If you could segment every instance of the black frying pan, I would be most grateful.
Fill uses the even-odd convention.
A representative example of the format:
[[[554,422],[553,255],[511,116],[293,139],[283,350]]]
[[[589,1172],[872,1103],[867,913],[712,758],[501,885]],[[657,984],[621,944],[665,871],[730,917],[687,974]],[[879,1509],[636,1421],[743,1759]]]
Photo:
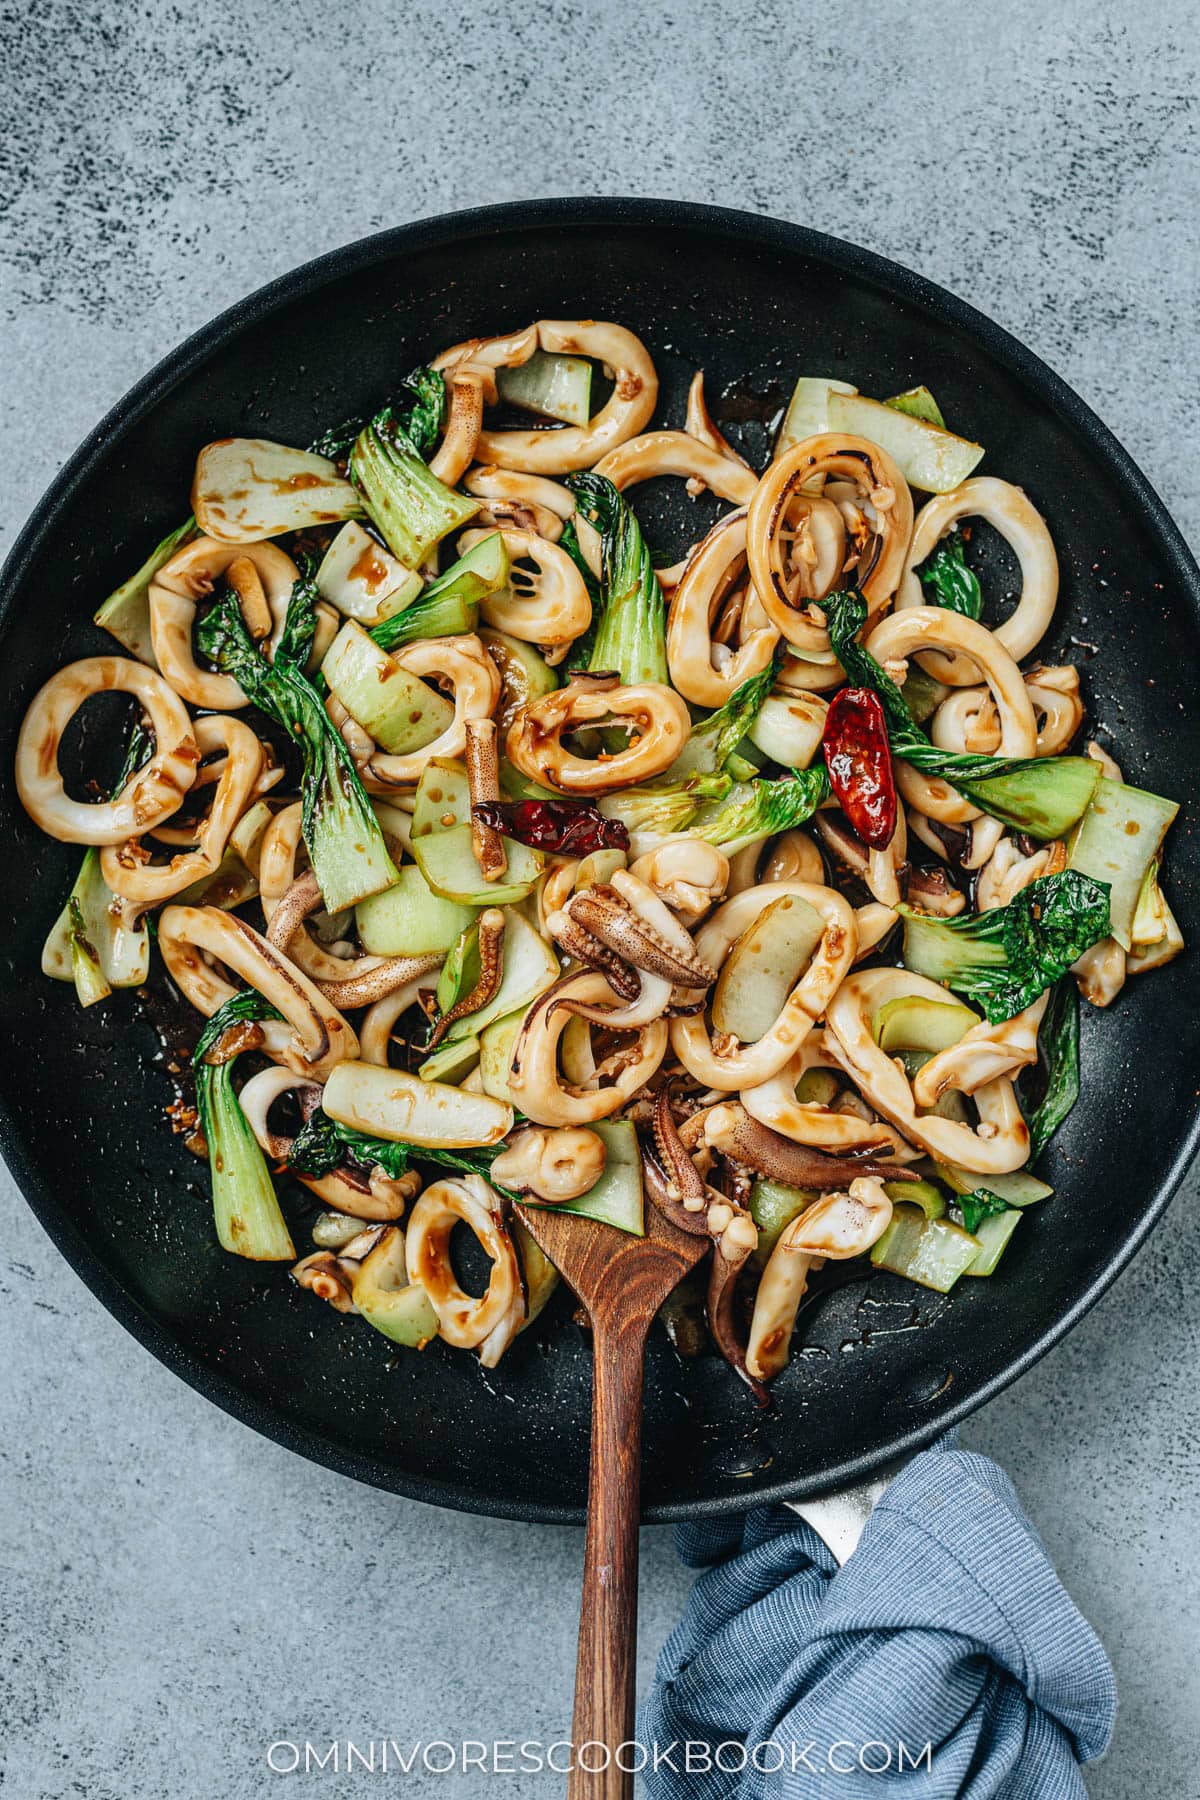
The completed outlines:
[[[82,1014],[71,990],[40,977],[40,944],[78,865],[79,851],[45,841],[17,805],[10,772],[19,717],[37,685],[64,661],[109,645],[89,621],[96,604],[184,513],[196,449],[210,438],[244,432],[304,444],[322,427],[374,408],[408,369],[448,343],[547,316],[616,318],[643,335],[662,374],[662,418],[681,423],[687,379],[703,366],[716,418],[761,466],[770,420],[799,372],[844,376],[877,396],[927,381],[954,425],[987,444],[986,469],[1023,483],[1050,522],[1064,570],[1055,634],[1041,652],[1082,662],[1094,722],[1112,733],[1127,776],[1186,802],[1169,847],[1169,895],[1189,941],[1200,933],[1200,844],[1193,825],[1200,747],[1192,712],[1200,686],[1200,572],[1158,498],[1103,424],[1035,357],[966,305],[883,259],[807,230],[738,213],[662,201],[561,201],[492,208],[397,229],[335,253],[260,291],[193,338],[140,383],[65,467],[8,560],[0,603],[0,656],[10,696],[0,741],[0,824],[10,877],[0,887],[0,1008],[7,1046],[0,1074],[0,1148],[44,1226],[95,1294],[151,1351],[217,1404],[289,1447],[347,1474],[423,1500],[506,1516],[560,1521],[580,1518],[586,1483],[591,1360],[563,1298],[490,1375],[460,1352],[393,1353],[375,1333],[333,1315],[285,1276],[223,1255],[213,1236],[205,1173],[164,1127],[169,1086],[156,1033],[130,993]],[[740,1383],[714,1357],[683,1365],[662,1337],[652,1343],[646,1390],[644,1498],[652,1520],[731,1510],[845,1483],[940,1431],[1010,1383],[1067,1330],[1115,1277],[1163,1210],[1196,1145],[1200,1001],[1195,953],[1129,986],[1109,1015],[1084,1018],[1084,1097],[1043,1162],[1057,1195],[1026,1217],[994,1279],[965,1282],[946,1300],[891,1277],[853,1279],[804,1314],[802,1345],[760,1420]],[[675,496],[639,490],[639,507],[663,548],[682,549],[708,520]]]

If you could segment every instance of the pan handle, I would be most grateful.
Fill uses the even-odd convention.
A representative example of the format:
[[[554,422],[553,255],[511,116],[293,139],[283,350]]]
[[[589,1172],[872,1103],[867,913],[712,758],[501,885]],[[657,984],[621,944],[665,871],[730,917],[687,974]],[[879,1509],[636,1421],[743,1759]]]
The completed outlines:
[[[809,1524],[830,1550],[841,1567],[857,1546],[867,1522],[880,1498],[890,1483],[912,1458],[906,1457],[888,1466],[881,1475],[831,1494],[785,1503]]]

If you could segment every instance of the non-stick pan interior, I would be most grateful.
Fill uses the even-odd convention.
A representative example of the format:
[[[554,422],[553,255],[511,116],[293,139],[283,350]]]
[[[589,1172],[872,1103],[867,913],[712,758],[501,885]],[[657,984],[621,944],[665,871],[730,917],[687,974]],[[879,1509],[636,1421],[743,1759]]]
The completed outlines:
[[[879,397],[925,381],[953,426],[987,445],[985,470],[1019,481],[1050,521],[1064,575],[1057,625],[1042,655],[1081,663],[1094,724],[1111,737],[1128,778],[1189,801],[1200,786],[1196,571],[1162,508],[1081,403],[984,320],[890,265],[788,226],[672,205],[567,202],[496,210],[395,232],[315,264],[229,314],[150,378],[67,470],[9,565],[0,630],[9,701],[2,726],[0,812],[11,877],[0,888],[3,1148],[28,1197],[81,1274],[144,1342],[211,1398],[296,1449],[377,1484],[447,1504],[529,1517],[573,1517],[585,1497],[590,1351],[563,1297],[491,1374],[443,1347],[405,1354],[296,1289],[285,1273],[225,1257],[213,1239],[205,1173],[166,1127],[170,1057],[132,994],[81,1013],[70,990],[39,975],[40,944],[68,889],[79,852],[43,840],[17,805],[9,772],[19,717],[37,685],[65,660],[109,647],[89,621],[95,605],[185,513],[195,451],[211,437],[245,433],[305,444],[323,427],[375,408],[407,370],[450,342],[552,316],[619,319],[646,339],[662,376],[661,422],[681,425],[688,380],[703,367],[711,409],[733,440],[761,461],[770,423],[799,372],[845,377]],[[852,1279],[804,1312],[797,1353],[765,1417],[718,1359],[683,1364],[656,1332],[647,1369],[645,1496],[649,1515],[661,1518],[828,1486],[936,1430],[1018,1372],[1106,1282],[1161,1207],[1184,1162],[1195,1115],[1199,1007],[1192,956],[1129,986],[1109,1014],[1084,1018],[1084,1097],[1043,1164],[1056,1196],[1025,1218],[995,1279],[964,1282],[946,1299],[890,1277]],[[711,516],[682,497],[646,492],[639,500],[657,549],[677,554]],[[1171,843],[1168,890],[1187,937],[1197,936],[1197,840],[1185,811]]]

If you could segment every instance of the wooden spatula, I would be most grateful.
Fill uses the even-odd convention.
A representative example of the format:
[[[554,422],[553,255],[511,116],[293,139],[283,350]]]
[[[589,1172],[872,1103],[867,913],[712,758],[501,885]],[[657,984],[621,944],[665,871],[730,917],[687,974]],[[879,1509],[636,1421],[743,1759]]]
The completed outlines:
[[[631,1800],[634,1775],[617,1767],[617,1749],[631,1739],[635,1704],[635,1667],[644,1357],[647,1334],[660,1305],[711,1245],[707,1236],[690,1236],[674,1227],[649,1200],[645,1210],[646,1237],[636,1238],[589,1219],[533,1207],[517,1208],[526,1227],[577,1295],[590,1316],[593,1334],[594,1378],[588,1514],[573,1718],[573,1744],[607,1745],[609,1757],[593,1750],[586,1760],[608,1766],[588,1771],[573,1758],[567,1785],[568,1800]]]

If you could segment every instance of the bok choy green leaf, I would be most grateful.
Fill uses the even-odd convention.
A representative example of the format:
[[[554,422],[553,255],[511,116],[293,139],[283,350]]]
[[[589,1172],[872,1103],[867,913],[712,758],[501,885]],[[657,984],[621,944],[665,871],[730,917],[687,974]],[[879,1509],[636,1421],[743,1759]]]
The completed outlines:
[[[303,672],[315,630],[316,587],[309,575],[296,583],[288,605],[283,634],[272,664],[264,659],[249,636],[235,596],[228,594],[215,604],[198,626],[197,643],[222,671],[235,677],[253,702],[286,729],[303,754],[302,832],[327,911],[338,912],[393,884],[398,876],[349,751]]]
[[[1068,869],[1059,874],[1040,877],[1020,891],[1006,907],[946,919],[916,912],[903,904],[899,909],[904,921],[904,964],[908,969],[946,985],[974,1000],[992,1023],[1002,1022],[1029,1006],[1046,988],[1058,981],[1087,949],[1110,933],[1108,886]]]
[[[208,1150],[217,1236],[224,1249],[253,1261],[292,1260],[296,1254],[264,1156],[241,1107],[231,1078],[237,1051],[216,1062],[208,1060],[229,1028],[281,1017],[275,1008],[250,988],[233,996],[209,1018],[196,1045],[193,1061],[199,1119]]]
[[[602,545],[602,577],[588,666],[593,672],[616,672],[624,685],[669,681],[666,653],[666,605],[643,534],[632,510],[610,480],[590,472],[569,476],[567,484],[575,494],[579,514],[600,533]]]

